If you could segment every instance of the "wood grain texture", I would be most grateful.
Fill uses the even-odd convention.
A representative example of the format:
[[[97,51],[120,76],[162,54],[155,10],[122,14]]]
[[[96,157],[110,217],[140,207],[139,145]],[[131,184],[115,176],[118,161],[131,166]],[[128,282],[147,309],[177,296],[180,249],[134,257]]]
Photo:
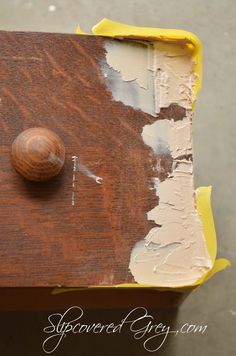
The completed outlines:
[[[88,36],[30,33],[18,33],[0,32],[0,96],[1,100],[0,121],[0,250],[1,259],[0,268],[0,287],[13,286],[66,286],[111,285],[120,283],[135,282],[128,268],[131,251],[136,242],[143,239],[154,225],[151,221],[147,221],[146,213],[158,204],[158,200],[154,191],[150,190],[151,179],[154,174],[153,167],[157,159],[150,148],[144,144],[141,134],[144,125],[153,123],[155,118],[141,111],[112,100],[112,95],[107,89],[100,68],[100,61],[104,60],[105,52],[104,43],[108,39]],[[66,160],[63,172],[55,180],[39,184],[23,180],[14,170],[10,161],[11,144],[16,136],[25,129],[42,126],[50,129],[61,137],[66,146]],[[72,203],[72,193],[73,167],[72,156],[77,156],[80,163],[95,175],[102,178],[102,184],[98,184],[92,179],[81,172],[76,172],[74,194],[74,207]],[[162,181],[171,169],[172,157],[160,157],[160,171],[155,173]],[[185,114],[182,109],[172,108],[161,111],[160,119],[167,118],[181,119]]]
[[[17,172],[27,179],[38,182],[50,180],[59,174],[64,164],[65,158],[65,148],[63,142],[55,133],[48,129],[44,128],[30,128],[22,132],[17,136],[12,145],[11,158],[12,163]]]

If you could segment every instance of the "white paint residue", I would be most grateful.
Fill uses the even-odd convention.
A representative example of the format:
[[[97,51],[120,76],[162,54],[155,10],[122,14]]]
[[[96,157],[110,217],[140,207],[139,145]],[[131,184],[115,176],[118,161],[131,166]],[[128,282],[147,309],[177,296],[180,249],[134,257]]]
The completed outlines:
[[[102,180],[103,180],[101,177],[97,176],[90,171],[86,166],[82,165],[79,161],[79,157],[77,156],[72,156],[73,167],[72,184],[72,206],[76,205],[75,204],[75,190],[76,176],[76,172],[78,171],[82,173],[88,177],[92,179],[98,184],[102,184]]]
[[[180,156],[185,155],[191,154],[192,152],[191,131],[192,127],[191,118],[187,117],[182,120],[174,122],[174,120],[159,120],[155,121],[152,125],[146,125],[143,129],[142,136],[144,141],[147,145],[151,147],[156,154],[160,154],[160,148],[158,144],[160,142],[166,142],[166,145],[170,151],[171,154],[174,159]],[[163,144],[161,148],[164,148]]]
[[[155,190],[159,200],[159,205],[147,213],[147,219],[155,222],[157,226],[151,229],[145,239],[139,242],[134,246],[131,256],[129,268],[136,282],[144,284],[175,287],[194,283],[213,266],[207,250],[200,220],[195,207],[194,197],[193,164],[183,157],[192,154],[191,115],[193,96],[193,88],[197,77],[193,70],[193,66],[191,48],[183,44],[172,44],[159,41],[146,44],[128,41],[106,41],[106,63],[102,63],[102,70],[107,86],[111,90],[113,99],[155,116],[160,112],[160,108],[165,108],[174,103],[186,109],[187,114],[185,118],[177,121],[171,120],[157,120],[151,125],[144,126],[142,136],[145,144],[149,146],[157,156],[173,157],[172,173],[162,183],[154,176],[151,189]],[[160,162],[157,158],[157,166],[153,170],[160,173]]]
[[[73,168],[72,184],[72,206],[76,205],[75,204],[75,183],[76,179],[77,163],[78,157],[76,156],[72,156]]]
[[[172,44],[161,42],[154,42],[154,58],[153,65],[155,69],[155,95],[160,107],[167,107],[172,103],[176,103],[187,109],[191,109],[193,100],[193,89],[197,76],[193,71],[193,66],[194,64],[191,59],[191,51],[186,45]]]
[[[77,167],[78,172],[79,171],[88,177],[94,179],[96,183],[101,184],[102,184],[102,182],[103,178],[102,178],[98,176],[97,176],[90,171],[87,167],[79,163]]]
[[[154,189],[159,199],[158,205],[146,214],[148,219],[155,222],[157,226],[151,229],[143,241],[138,242],[134,247],[131,255],[129,268],[136,282],[144,284],[155,285],[166,287],[175,287],[193,284],[213,267],[207,250],[200,220],[195,207],[194,194],[193,167],[192,161],[184,159],[186,155],[192,154],[191,112],[192,102],[192,87],[193,83],[192,62],[186,52],[180,47],[175,47],[175,52],[171,56],[170,49],[174,45],[158,43],[154,45],[155,99],[156,107],[167,107],[173,103],[177,103],[188,110],[185,119],[177,121],[164,119],[155,121],[153,124],[144,126],[142,136],[144,141],[153,151],[157,155],[171,155],[173,159],[172,172],[164,181],[160,182],[158,178],[153,178],[153,186],[149,189]],[[161,167],[157,166],[154,170],[158,171]]]
[[[178,286],[190,284],[195,282],[212,267],[212,264],[207,251],[200,221],[195,206],[193,192],[193,188],[192,161],[183,161],[177,165],[171,177],[162,182],[155,181],[156,193],[159,198],[159,204],[147,214],[148,220],[154,221],[158,226],[151,229],[146,237],[140,249],[140,242],[134,247],[130,262],[130,269],[137,282],[147,284],[163,286]],[[154,244],[159,247],[156,249],[148,248],[149,244]]]
[[[114,41],[108,43],[106,47],[107,51],[106,57],[107,63],[109,66],[121,74],[122,79],[125,81],[132,81],[136,80],[140,87],[147,89],[148,87],[148,62],[149,58],[148,53],[149,47],[145,44],[140,43],[132,41]]]
[[[193,93],[193,89],[197,76],[193,71],[194,64],[191,59],[191,50],[186,45],[172,44],[157,41],[152,43],[148,42],[122,41],[108,41],[106,43],[106,63],[102,63],[102,70],[108,86],[112,93],[114,100],[121,101],[125,104],[141,110],[155,116],[160,112],[160,108],[168,107],[171,103],[175,103],[187,109],[192,109]]]
[[[108,87],[112,94],[114,100],[123,102],[126,105],[131,106],[136,109],[139,109],[156,117],[154,101],[154,87],[153,76],[152,53],[152,45],[131,41],[119,41],[117,40],[113,41],[107,40],[105,45],[106,51],[106,62],[101,63],[101,68]]]

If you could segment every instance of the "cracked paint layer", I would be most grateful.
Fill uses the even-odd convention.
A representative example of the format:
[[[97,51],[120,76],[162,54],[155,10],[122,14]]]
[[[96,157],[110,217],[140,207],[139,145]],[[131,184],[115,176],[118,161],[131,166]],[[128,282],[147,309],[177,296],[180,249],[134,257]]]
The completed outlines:
[[[156,111],[154,99],[153,63],[152,48],[152,44],[140,42],[119,40],[111,41],[107,40],[105,45],[106,53],[106,60],[101,65],[103,75],[107,86],[111,92],[114,100],[123,102],[124,104],[143,111],[153,116],[156,116]]]
[[[161,42],[155,42],[153,52],[153,63],[155,79],[155,98],[161,108],[167,107],[173,103],[176,103],[185,108],[191,110],[194,96],[193,89],[198,76],[193,72],[194,64],[192,60],[192,50],[187,45],[173,44]]]
[[[143,241],[137,243],[132,252],[129,267],[137,282],[145,284],[164,286],[180,286],[194,283],[212,267],[212,263],[207,251],[205,242],[199,217],[195,207],[193,180],[193,165],[191,161],[187,160],[181,160],[176,162],[172,174],[161,183],[158,178],[153,178],[153,183],[156,193],[159,198],[159,204],[153,209],[147,213],[148,220],[154,221],[157,226],[151,229]]]
[[[195,205],[194,193],[193,164],[192,160],[187,158],[192,157],[192,116],[193,88],[197,77],[193,70],[192,49],[185,44],[173,44],[157,41],[145,46],[139,43],[124,41],[114,41],[107,44],[106,66],[102,65],[102,69],[108,87],[111,91],[114,99],[149,113],[158,118],[153,124],[143,126],[142,136],[144,143],[150,147],[157,158],[157,166],[153,167],[154,175],[149,189],[155,190],[158,200],[158,205],[147,213],[147,219],[153,221],[156,226],[152,228],[146,236],[133,247],[130,259],[129,268],[136,282],[153,286],[174,287],[189,285],[194,283],[212,268],[212,263],[207,250],[200,220]],[[171,159],[173,163],[171,169],[160,181],[161,160]],[[165,110],[175,105],[183,109],[183,114],[181,119],[176,120],[175,114],[176,110],[173,110],[173,115],[165,115]],[[123,89],[127,83],[135,85],[136,90],[126,87],[125,96]],[[115,78],[113,74],[120,76]]]

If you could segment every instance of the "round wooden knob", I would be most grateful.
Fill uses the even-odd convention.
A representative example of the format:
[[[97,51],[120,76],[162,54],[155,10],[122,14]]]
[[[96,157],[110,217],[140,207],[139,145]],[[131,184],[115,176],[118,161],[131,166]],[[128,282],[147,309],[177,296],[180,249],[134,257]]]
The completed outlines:
[[[48,129],[38,127],[40,128],[31,128],[24,131],[17,136],[12,145],[11,159],[14,167],[19,173],[27,179],[33,181],[45,181],[51,179],[59,174],[64,164],[65,158],[65,148],[63,142],[55,133]]]

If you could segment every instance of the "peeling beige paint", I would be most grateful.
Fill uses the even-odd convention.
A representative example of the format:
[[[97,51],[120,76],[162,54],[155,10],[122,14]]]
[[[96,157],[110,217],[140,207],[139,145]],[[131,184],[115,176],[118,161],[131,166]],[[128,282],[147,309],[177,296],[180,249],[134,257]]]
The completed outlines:
[[[108,44],[106,48],[107,52],[106,58],[108,67],[120,75],[118,86],[115,80],[110,86],[113,96],[117,100],[155,115],[159,113],[160,109],[175,103],[185,108],[187,113],[186,117],[182,120],[177,121],[165,119],[161,120],[157,119],[153,124],[144,126],[142,136],[144,141],[153,151],[156,155],[171,154],[173,161],[172,172],[168,178],[161,182],[155,176],[149,189],[154,189],[159,199],[158,206],[147,213],[147,219],[155,222],[157,226],[151,229],[145,238],[137,243],[132,250],[129,267],[136,282],[150,285],[174,287],[193,284],[208,271],[212,268],[212,263],[207,250],[200,220],[195,207],[194,195],[193,162],[182,158],[187,155],[192,154],[192,113],[193,91],[194,83],[197,77],[193,70],[191,49],[184,45],[165,43],[159,41],[145,47],[141,44],[119,41],[119,45],[115,40],[112,45]],[[136,91],[132,91],[124,97],[122,89],[128,81],[136,84]],[[158,166],[153,169],[157,174]]]
[[[158,226],[151,229],[148,234],[142,242],[138,242],[133,249],[129,267],[137,283],[139,283],[162,286],[181,286],[191,284],[195,282],[212,267],[212,263],[207,251],[200,220],[195,207],[194,198],[193,166],[191,161],[182,160],[178,163],[171,176],[161,183],[156,177],[153,183],[155,187],[157,196],[159,197],[159,205],[147,213],[148,220],[154,221]]]
[[[167,107],[172,103],[176,103],[187,109],[191,109],[193,101],[193,89],[197,76],[193,71],[194,64],[192,61],[192,55],[190,50],[186,45],[182,45],[159,42],[154,43],[153,58],[153,62],[155,77],[155,82],[154,86],[155,94],[159,107]]]
[[[105,44],[106,54],[106,61],[101,63],[101,67],[105,82],[112,94],[114,101],[120,101],[126,105],[131,106],[136,109],[139,109],[153,116],[156,116],[156,110],[154,100],[154,84],[153,59],[153,53],[152,44],[132,41],[107,40]]]
[[[153,186],[149,189],[155,189],[159,200],[158,205],[147,213],[147,219],[153,221],[158,225],[151,229],[143,241],[138,242],[133,248],[130,260],[129,268],[136,282],[143,284],[155,285],[165,287],[175,287],[193,284],[213,267],[207,250],[200,220],[195,207],[194,195],[193,162],[182,158],[192,153],[192,103],[193,97],[192,92],[194,79],[191,58],[185,48],[164,43],[154,43],[154,82],[156,107],[168,107],[172,102],[186,108],[186,117],[179,121],[169,120],[156,120],[153,124],[144,126],[142,136],[145,143],[152,149],[155,154],[171,154],[173,161],[172,173],[168,178],[161,182],[157,178],[153,178]]]
[[[189,116],[180,121],[168,120],[159,120],[155,121],[152,125],[148,125],[144,126],[142,134],[143,139],[145,143],[151,147],[156,154],[160,153],[160,147],[159,142],[165,142],[166,147],[171,154],[174,159],[180,156],[185,155],[192,154],[192,142],[191,138],[192,132],[192,126],[191,117]]]
[[[165,43],[160,41],[155,42],[119,41],[121,40],[111,41],[106,41],[106,64],[109,68],[109,70],[103,67],[104,76],[109,79],[111,76],[110,69],[120,74],[120,78],[117,74],[115,80],[109,82],[109,87],[113,94],[115,100],[120,101],[149,113],[154,116],[163,108],[168,107],[171,103],[175,103],[187,109],[191,109],[193,100],[193,88],[198,77],[193,71],[194,65],[190,48],[186,45]]]
[[[106,59],[109,66],[121,74],[122,79],[125,81],[132,81],[136,80],[140,87],[146,89],[148,88],[148,68],[152,67],[149,62],[152,56],[148,55],[152,48],[147,44],[131,41],[112,41],[106,46],[107,50]]]

